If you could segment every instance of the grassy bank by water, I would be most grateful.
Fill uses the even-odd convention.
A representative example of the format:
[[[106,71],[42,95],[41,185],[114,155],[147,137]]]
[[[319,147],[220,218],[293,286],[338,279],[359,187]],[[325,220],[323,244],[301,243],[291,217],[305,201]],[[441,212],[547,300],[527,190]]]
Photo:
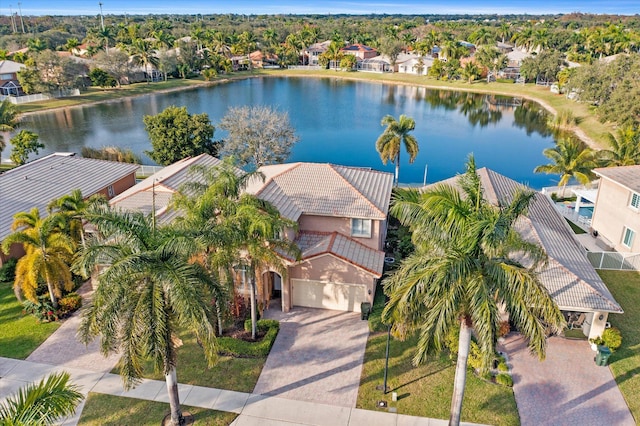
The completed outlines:
[[[192,79],[172,79],[166,82],[150,83],[139,83],[106,90],[95,88],[91,88],[80,96],[37,102],[21,105],[18,108],[21,113],[30,113],[53,109],[77,106],[110,101],[154,93],[181,90],[253,77],[270,76],[280,76],[337,78],[395,84],[405,84],[437,89],[464,91],[522,97],[536,101],[554,114],[561,111],[570,111],[579,123],[574,130],[578,136],[594,147],[602,148],[607,146],[607,134],[613,131],[612,125],[600,123],[588,105],[568,100],[565,96],[551,93],[548,88],[529,84],[523,85],[519,84],[478,81],[471,84],[460,81],[441,81],[420,76],[401,73],[380,73],[348,72],[329,70],[254,70],[215,77],[211,82],[205,82],[202,78]]]

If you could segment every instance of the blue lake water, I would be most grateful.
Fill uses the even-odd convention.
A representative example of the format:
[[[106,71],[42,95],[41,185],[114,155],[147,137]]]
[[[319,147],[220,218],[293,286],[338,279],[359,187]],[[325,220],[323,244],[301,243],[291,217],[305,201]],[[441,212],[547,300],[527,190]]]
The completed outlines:
[[[545,127],[546,115],[538,105],[525,101],[521,106],[502,106],[511,100],[482,95],[432,90],[405,85],[394,85],[323,78],[255,78],[208,87],[163,94],[156,94],[104,104],[59,110],[27,116],[22,127],[38,133],[46,148],[40,155],[57,151],[80,152],[82,146],[99,147],[113,145],[129,148],[140,155],[151,148],[142,121],[143,116],[160,112],[169,105],[187,106],[189,113],[206,112],[215,126],[231,106],[254,105],[268,105],[287,112],[300,140],[291,154],[290,161],[310,161],[369,167],[392,172],[394,165],[383,166],[375,147],[375,141],[384,129],[380,124],[382,116],[406,114],[416,120],[416,128],[413,133],[420,145],[420,151],[414,163],[409,165],[404,149],[401,154],[400,181],[404,183],[422,183],[427,168],[427,182],[434,182],[462,172],[468,155],[474,153],[478,167],[488,167],[511,178],[537,188],[556,184],[557,176],[532,173],[535,166],[549,162],[542,154],[543,149],[554,146],[553,138]],[[215,139],[225,138],[224,132],[216,130]],[[144,164],[154,164],[144,154]]]

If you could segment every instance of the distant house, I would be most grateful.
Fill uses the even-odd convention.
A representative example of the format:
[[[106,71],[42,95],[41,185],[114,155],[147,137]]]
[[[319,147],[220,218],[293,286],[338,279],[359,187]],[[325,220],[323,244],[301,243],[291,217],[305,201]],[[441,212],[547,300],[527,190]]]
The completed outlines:
[[[135,185],[135,173],[139,166],[135,164],[122,163],[78,157],[68,153],[55,153],[10,170],[0,174],[0,241],[10,234],[14,214],[38,208],[42,217],[47,216],[47,206],[51,201],[78,189],[82,191],[83,196],[87,198],[95,194],[102,194],[109,199]],[[14,245],[8,256],[0,253],[0,266],[7,257],[18,257],[23,254],[22,247]]]
[[[0,95],[7,96],[20,96],[24,94],[21,86],[18,80],[17,73],[27,67],[23,64],[8,60],[2,60],[0,63]]]
[[[361,44],[352,44],[341,49],[341,52],[345,54],[349,54],[353,55],[362,60],[364,60],[378,56],[378,52],[374,48]]]
[[[261,50],[257,50],[249,54],[249,58],[251,62],[253,68],[279,68],[278,60],[278,56],[274,54],[264,54]]]
[[[429,69],[433,64],[433,58],[426,56],[421,57],[421,56],[414,54],[409,54],[401,53],[396,60],[395,72],[402,73],[420,75],[426,75]]]
[[[548,255],[548,263],[539,272],[539,279],[568,320],[574,318],[581,328],[584,335],[590,338],[600,336],[605,328],[609,313],[623,313],[622,309],[610,292],[591,264],[582,245],[575,239],[573,231],[569,227],[563,216],[557,211],[549,197],[541,193],[536,193],[526,215],[516,222],[516,229],[525,240],[540,245]],[[500,174],[482,167],[478,172],[485,197],[492,205],[504,205],[510,202],[516,189],[526,187]],[[442,182],[456,186],[458,177],[455,177]]]
[[[594,173],[601,178],[598,190],[591,222],[592,229],[598,233],[599,238],[605,239],[616,251],[624,253],[640,253],[640,202],[640,165],[593,169]]]
[[[331,44],[331,40],[326,40],[326,41],[313,44],[309,46],[303,51],[304,65],[315,66],[319,66],[319,58],[322,54],[328,50],[328,46]]]
[[[382,55],[366,59],[357,59],[356,68],[358,71],[369,72],[377,72],[381,73],[386,72],[392,72],[393,70],[389,59],[384,57]]]

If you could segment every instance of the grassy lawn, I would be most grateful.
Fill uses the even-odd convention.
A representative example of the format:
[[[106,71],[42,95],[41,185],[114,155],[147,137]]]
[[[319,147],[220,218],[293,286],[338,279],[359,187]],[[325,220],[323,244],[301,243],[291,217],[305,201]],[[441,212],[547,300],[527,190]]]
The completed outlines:
[[[565,218],[565,219],[575,234],[584,234],[587,232],[581,228],[571,221]]]
[[[169,413],[169,404],[158,402],[100,394],[90,393],[85,405],[78,425],[97,426],[110,425],[117,426],[122,425],[155,426],[160,424],[165,415]],[[230,413],[194,407],[182,406],[182,410],[190,412],[195,417],[195,423],[199,425],[220,426],[227,426],[238,416],[234,413]]]
[[[237,358],[226,356],[220,356],[216,365],[208,369],[203,350],[197,344],[194,337],[183,337],[184,345],[178,349],[177,373],[179,383],[216,388],[248,393],[252,392],[263,368],[266,358]],[[157,380],[165,380],[164,374],[154,373],[151,362],[145,365],[146,377]],[[119,373],[117,366],[112,373]]]
[[[367,344],[357,404],[359,408],[377,410],[376,405],[377,400],[385,399],[392,407],[397,407],[398,413],[403,414],[435,418],[448,419],[452,393],[455,366],[446,355],[438,358],[432,358],[428,363],[414,368],[411,361],[415,351],[416,338],[402,342],[391,339],[388,379],[389,389],[398,393],[398,402],[392,402],[390,393],[383,395],[381,390],[376,390],[376,385],[382,385],[385,357],[386,332],[375,335],[371,335]],[[519,417],[512,389],[483,381],[471,373],[468,373],[462,416],[462,421],[496,425],[519,425]]]
[[[620,328],[623,338],[622,346],[610,357],[610,368],[636,422],[640,421],[640,362],[640,273],[636,272],[604,271],[597,271],[607,285],[609,289],[624,310],[624,314],[619,315],[615,314],[608,316],[612,326]]]
[[[0,356],[9,358],[24,359],[30,354],[60,326],[60,322],[43,323],[39,323],[37,319],[31,315],[22,315],[22,304],[18,302],[13,292],[12,283],[0,283]]]

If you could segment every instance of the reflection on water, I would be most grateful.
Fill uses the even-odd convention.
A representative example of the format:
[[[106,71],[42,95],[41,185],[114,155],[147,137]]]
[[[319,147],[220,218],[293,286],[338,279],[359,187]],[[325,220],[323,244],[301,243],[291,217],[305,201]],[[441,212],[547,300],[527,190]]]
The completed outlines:
[[[553,176],[532,174],[533,168],[547,162],[541,150],[554,145],[552,134],[546,125],[547,112],[535,103],[491,95],[433,90],[407,85],[392,85],[326,78],[254,78],[210,87],[127,99],[121,101],[37,114],[26,117],[23,127],[37,132],[48,153],[58,151],[79,152],[83,146],[96,148],[113,145],[131,149],[148,163],[153,164],[144,153],[150,146],[142,120],[144,115],[156,114],[171,105],[186,106],[190,113],[206,112],[215,126],[231,106],[271,105],[281,111],[286,111],[300,138],[292,153],[290,161],[311,161],[370,167],[380,170],[392,171],[392,165],[383,166],[375,149],[375,141],[384,129],[380,124],[380,119],[389,113],[395,117],[405,114],[415,119],[417,127],[413,133],[420,145],[420,151],[414,163],[408,164],[405,153],[401,154],[400,178],[402,182],[422,182],[427,164],[429,183],[461,173],[468,154],[473,152],[480,167],[487,166],[516,180],[538,187],[555,184]],[[225,138],[224,132],[216,130],[215,139]]]

